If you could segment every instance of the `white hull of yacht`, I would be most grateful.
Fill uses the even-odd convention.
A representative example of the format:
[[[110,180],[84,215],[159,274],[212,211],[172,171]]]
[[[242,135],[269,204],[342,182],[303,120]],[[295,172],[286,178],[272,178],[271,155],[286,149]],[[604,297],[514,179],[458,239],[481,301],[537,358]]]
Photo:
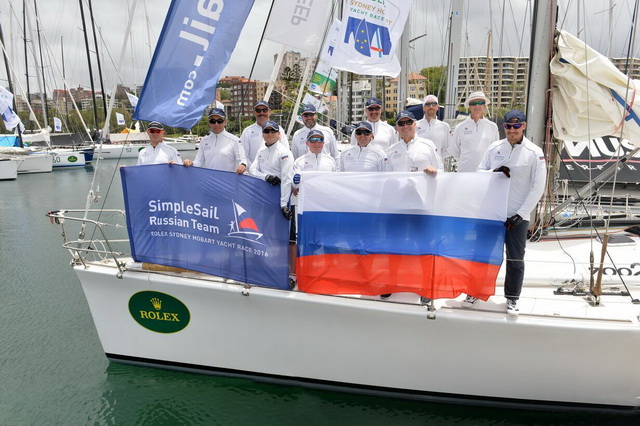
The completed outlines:
[[[165,138],[164,143],[174,148],[178,151],[195,151],[197,148],[195,141],[191,141]]]
[[[77,167],[84,167],[86,163],[85,156],[81,151],[77,151],[69,150],[58,149],[53,151],[53,156],[52,160],[54,169],[70,168]]]
[[[519,302],[521,313],[516,317],[506,315],[504,297],[497,295],[466,310],[458,300],[437,300],[432,314],[414,294],[394,294],[388,302],[375,297],[340,297],[247,286],[198,273],[147,272],[134,263],[119,279],[113,262],[74,267],[85,293],[105,354],[113,361],[225,375],[254,377],[260,380],[308,386],[440,401],[469,399],[478,404],[493,404],[637,409],[640,404],[640,305],[632,304],[629,296],[604,295],[600,306],[591,306],[583,297],[554,295],[554,286],[532,284],[525,287]],[[130,305],[134,294],[150,291],[162,293],[161,299],[178,299],[188,310],[191,319],[185,329],[169,334],[152,331],[137,323]],[[171,319],[147,300],[148,311],[158,311],[154,318]]]
[[[127,143],[123,144],[104,144],[96,146],[95,154],[103,159],[116,159],[133,158],[137,158],[140,150],[144,148],[147,144],[132,144]]]
[[[12,158],[8,158],[4,159],[0,158],[0,180],[12,180],[17,178],[18,161]]]
[[[42,152],[40,153],[35,153],[16,157],[19,163],[18,170],[18,174],[44,173],[51,172],[53,167],[53,154],[46,152]]]

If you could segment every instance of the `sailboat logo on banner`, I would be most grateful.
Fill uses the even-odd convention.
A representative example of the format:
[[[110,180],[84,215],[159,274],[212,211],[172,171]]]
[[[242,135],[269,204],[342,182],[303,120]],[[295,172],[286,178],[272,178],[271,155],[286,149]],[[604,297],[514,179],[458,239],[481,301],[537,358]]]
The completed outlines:
[[[349,17],[345,34],[344,43],[349,43],[349,39],[353,36],[354,42],[354,49],[361,54],[368,57],[375,56],[381,58],[391,52],[392,45],[388,28],[383,26],[368,22],[364,19],[358,19],[353,17]]]
[[[234,219],[230,224],[230,231],[227,236],[256,242],[264,245],[264,243],[257,241],[263,236],[254,220],[249,216],[244,208],[233,201],[234,213]]]

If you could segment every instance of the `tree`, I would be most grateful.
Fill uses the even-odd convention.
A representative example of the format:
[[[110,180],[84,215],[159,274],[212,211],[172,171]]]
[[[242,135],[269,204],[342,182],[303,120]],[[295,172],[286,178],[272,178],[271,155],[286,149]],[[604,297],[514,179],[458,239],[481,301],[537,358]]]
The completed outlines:
[[[426,83],[427,93],[436,95],[440,100],[444,100],[445,95],[446,83],[446,66],[435,66],[433,67],[428,67],[421,70],[420,74],[426,78]]]

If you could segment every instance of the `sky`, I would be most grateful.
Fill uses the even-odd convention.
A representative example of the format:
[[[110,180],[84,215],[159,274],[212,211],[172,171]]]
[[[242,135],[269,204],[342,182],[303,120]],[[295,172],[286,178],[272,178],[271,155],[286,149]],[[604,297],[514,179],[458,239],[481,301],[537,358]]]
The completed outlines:
[[[93,0],[93,13],[99,29],[99,48],[101,52],[105,90],[109,91],[117,83],[133,86],[142,84],[171,0],[138,0],[133,21],[130,40],[125,49],[123,66],[116,72],[116,65],[119,61],[129,15],[133,0]],[[516,56],[528,56],[532,0],[464,0],[463,29],[461,56],[509,55]],[[78,0],[37,0],[42,31],[47,91],[62,87],[61,45],[63,45],[66,80],[70,87],[90,87],[90,83]],[[626,56],[634,0],[558,0],[559,9],[558,26],[575,34],[599,51],[606,53],[609,43],[609,5],[615,4],[611,53],[613,57]],[[447,21],[450,8],[450,0],[413,0],[413,8],[410,16],[411,38],[417,38],[411,45],[411,71],[418,71],[423,67],[446,64]],[[244,27],[234,53],[222,75],[249,75],[272,0],[256,0]],[[22,0],[0,0],[0,20],[10,61],[19,76],[14,92],[25,91],[25,71],[22,38]],[[261,46],[252,79],[269,80],[275,55],[280,49],[280,44],[264,39]],[[34,58],[29,52],[29,69],[31,92],[38,92]],[[8,87],[3,59],[0,71],[0,85]],[[28,15],[34,17],[33,0],[29,0]],[[35,29],[27,35],[28,39],[37,38]],[[97,69],[94,62],[94,76],[97,83]],[[636,41],[635,56],[639,56]],[[93,40],[90,33],[90,42],[93,47]],[[84,0],[87,18],[88,9]]]

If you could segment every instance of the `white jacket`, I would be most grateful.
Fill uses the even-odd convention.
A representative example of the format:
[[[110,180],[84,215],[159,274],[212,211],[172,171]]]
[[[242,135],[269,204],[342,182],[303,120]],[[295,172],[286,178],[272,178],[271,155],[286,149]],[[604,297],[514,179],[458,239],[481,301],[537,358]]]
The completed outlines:
[[[295,159],[297,159],[309,152],[306,143],[308,134],[312,130],[320,130],[324,135],[324,143],[323,152],[330,155],[337,161],[339,156],[339,153],[335,137],[331,128],[317,124],[312,129],[304,127],[295,132],[292,138],[291,149]]]
[[[447,150],[449,145],[449,141],[451,137],[451,130],[449,124],[435,118],[430,121],[424,118],[417,121],[416,133],[420,138],[431,140],[434,144],[442,158],[447,158]]]
[[[178,151],[174,148],[169,146],[162,142],[159,142],[155,148],[150,144],[149,144],[139,152],[137,165],[144,165],[168,163],[172,161],[178,164],[182,164],[182,160]]]
[[[387,153],[387,171],[392,171],[396,172],[403,171],[422,171],[428,166],[432,166],[439,170],[443,170],[443,165],[441,157],[432,141],[418,137],[414,137],[411,141],[407,143],[401,140],[390,147]]]
[[[372,126],[374,138],[369,145],[377,146],[383,151],[385,151],[398,140],[398,138],[395,129],[385,121],[381,120],[375,122],[368,122]],[[355,131],[353,131],[351,135],[351,145],[357,145],[357,141],[355,135]]]
[[[281,193],[280,206],[283,207],[287,206],[291,192],[293,163],[293,156],[289,148],[280,143],[275,143],[268,147],[264,144],[258,151],[254,162],[252,163],[250,171],[251,175],[266,181],[268,175],[278,176],[281,181],[280,185]]]
[[[476,121],[469,117],[456,126],[449,146],[446,152],[458,160],[457,172],[475,172],[489,145],[500,138],[498,129],[495,123],[485,118]]]
[[[243,146],[237,137],[226,131],[222,131],[220,134],[211,133],[203,138],[200,143],[198,152],[193,162],[193,166],[219,170],[234,172],[240,164],[248,165]]]
[[[262,134],[262,127],[256,123],[254,123],[243,130],[240,138],[247,158],[248,166],[254,161],[258,151],[264,144],[264,140]],[[280,128],[280,138],[279,142],[288,148],[289,148],[289,144],[284,129]]]
[[[372,146],[372,141],[365,147],[361,147],[357,145],[351,146],[342,152],[339,160],[338,171],[343,172],[379,172],[386,171],[386,163],[387,161],[385,152],[376,146]]]

